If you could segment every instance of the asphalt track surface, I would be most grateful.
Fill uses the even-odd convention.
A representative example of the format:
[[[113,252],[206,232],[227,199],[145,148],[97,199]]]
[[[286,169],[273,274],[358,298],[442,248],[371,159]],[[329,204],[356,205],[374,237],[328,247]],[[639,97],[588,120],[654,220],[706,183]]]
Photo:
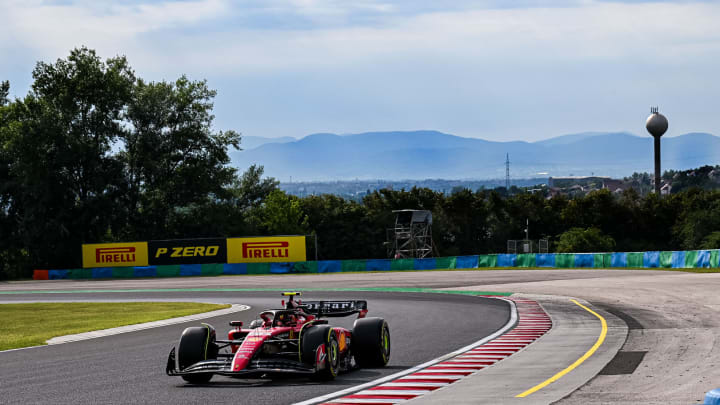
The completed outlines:
[[[289,404],[352,387],[423,363],[481,339],[504,326],[510,317],[509,305],[504,301],[473,296],[443,294],[365,292],[306,292],[304,299],[367,299],[370,315],[387,319],[391,329],[392,349],[390,362],[386,368],[359,370],[340,375],[335,381],[318,383],[302,378],[271,380],[242,380],[216,376],[210,383],[200,386],[186,384],[178,377],[167,377],[164,371],[168,353],[176,343],[183,329],[199,323],[180,324],[78,342],[0,353],[0,403],[49,404],[146,403],[179,403]],[[24,287],[45,287],[54,284],[55,289],[80,288],[79,292],[58,294],[24,294],[0,295],[1,302],[74,301],[108,301],[161,300],[234,303],[250,305],[251,309],[244,312],[209,319],[204,321],[215,326],[220,339],[227,334],[229,320],[252,321],[259,310],[279,307],[281,298],[279,292],[202,292],[192,291],[158,292],[143,291],[100,293],[82,293],[83,288],[119,288],[125,281],[111,282],[58,284],[29,283]],[[208,288],[217,278],[184,279],[183,281]],[[351,327],[354,318],[337,318],[337,325]],[[153,288],[160,288],[163,280],[153,280]],[[230,278],[238,282],[251,280],[247,278]],[[14,290],[21,284],[4,284]],[[322,287],[312,281],[309,286]]]

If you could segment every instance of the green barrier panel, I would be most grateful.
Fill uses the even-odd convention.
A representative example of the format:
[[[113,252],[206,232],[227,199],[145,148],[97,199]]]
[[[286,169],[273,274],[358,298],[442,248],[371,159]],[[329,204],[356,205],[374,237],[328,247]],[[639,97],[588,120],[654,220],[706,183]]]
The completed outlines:
[[[489,267],[497,267],[497,255],[479,255],[478,258],[478,268]]]
[[[720,251],[716,250],[714,250],[710,252],[710,266],[711,268],[715,268],[720,267]]]
[[[555,266],[558,268],[570,268],[574,267],[575,259],[575,255],[571,253],[570,254],[564,253],[557,253],[555,256]]]
[[[156,265],[156,273],[157,277],[178,277],[180,272],[180,265]]]
[[[628,252],[627,254],[626,252],[627,262],[627,267],[636,268],[641,268],[645,265],[644,264],[643,258],[644,254],[643,252]]]
[[[399,259],[391,260],[391,270],[414,270],[414,259],[410,258],[406,259]]]
[[[247,274],[252,274],[256,275],[265,274],[270,274],[270,263],[247,263]]]
[[[611,267],[611,254],[609,253],[596,253],[598,254],[594,254],[594,258],[593,265],[594,268],[606,268]]]
[[[222,275],[223,273],[224,264],[202,264],[201,267],[201,274],[204,276],[213,276]]]
[[[456,267],[457,258],[455,257],[440,257],[436,258],[436,268],[439,269],[455,269]]]
[[[697,258],[698,252],[696,251],[686,251],[685,256],[685,260],[684,267],[687,268],[691,268],[695,267],[695,263]]]
[[[665,268],[672,268],[672,251],[661,251],[660,254],[660,267]]]
[[[70,279],[88,279],[92,278],[92,269],[88,268],[89,269],[68,269],[67,272],[67,278]]]
[[[116,267],[112,269],[112,277],[115,278],[134,278],[135,274],[134,269],[134,267]]]
[[[297,262],[293,263],[293,266],[291,270],[292,273],[318,273],[318,261],[307,261],[305,262]]]
[[[517,254],[516,266],[519,267],[535,267],[536,265],[536,255],[534,254]]]
[[[366,271],[366,260],[341,260],[342,265],[341,270],[343,272],[362,272]]]

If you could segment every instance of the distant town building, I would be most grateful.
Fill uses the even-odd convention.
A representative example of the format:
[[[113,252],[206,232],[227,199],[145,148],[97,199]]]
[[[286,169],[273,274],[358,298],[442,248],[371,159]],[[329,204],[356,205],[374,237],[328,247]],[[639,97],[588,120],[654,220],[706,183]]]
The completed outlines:
[[[599,176],[568,176],[564,177],[548,177],[548,187],[557,187],[564,188],[569,187],[576,184],[587,185],[594,183],[599,184],[606,180],[611,180],[611,177]]]
[[[620,192],[624,190],[623,180],[613,179],[608,178],[603,181],[603,184],[602,188],[614,193],[616,192]]]
[[[672,185],[669,183],[665,183],[660,189],[661,195],[668,195],[671,193],[672,189]]]

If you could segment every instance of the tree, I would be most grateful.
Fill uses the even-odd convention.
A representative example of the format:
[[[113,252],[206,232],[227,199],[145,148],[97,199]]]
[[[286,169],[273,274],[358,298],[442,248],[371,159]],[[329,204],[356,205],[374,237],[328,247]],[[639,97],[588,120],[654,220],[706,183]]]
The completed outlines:
[[[173,83],[145,83],[142,79],[136,82],[128,108],[127,118],[132,127],[123,132],[122,138],[125,148],[120,154],[125,167],[129,191],[126,199],[128,214],[126,237],[144,239],[178,237],[185,236],[188,214],[214,206],[216,202],[231,199],[233,195],[229,188],[235,179],[236,170],[228,166],[230,159],[227,152],[229,147],[239,148],[240,135],[233,131],[212,131],[212,100],[217,92],[208,89],[206,81],[190,81],[184,76]]]
[[[39,62],[34,69],[31,90],[24,98],[8,101],[9,83],[0,83],[0,246],[3,251],[0,263],[13,263],[27,273],[31,266],[57,268],[80,266],[79,246],[84,243],[176,237],[208,236],[228,230],[228,222],[217,216],[223,214],[232,216],[234,196],[231,186],[237,179],[235,169],[229,166],[228,147],[239,147],[240,134],[213,130],[212,100],[215,94],[204,81],[192,81],[183,76],[175,82],[147,83],[136,78],[124,56],[103,60],[92,50],[83,47],[71,51],[69,57],[52,63]]]
[[[12,191],[16,189],[11,174],[13,160],[12,149],[9,142],[14,132],[11,127],[16,125],[17,108],[9,103],[8,97],[9,91],[9,82],[5,81],[0,83],[0,280],[11,278],[19,278],[27,275],[27,252],[20,241],[20,236],[15,225],[15,218],[11,212],[15,207]]]
[[[720,231],[714,231],[708,235],[704,238],[702,243],[700,246],[701,249],[720,249]]]
[[[290,196],[279,190],[275,190],[268,195],[262,206],[256,214],[256,219],[261,227],[267,234],[274,235],[303,235],[307,233],[308,223],[307,216],[303,213],[299,199],[294,196]]]
[[[681,248],[690,250],[699,248],[705,239],[711,234],[720,228],[720,193],[704,191],[697,188],[692,188],[679,195],[681,199],[681,207],[679,211],[676,215],[676,221],[673,227],[673,232]]]
[[[10,86],[9,81],[2,81],[4,82],[0,82],[0,107],[3,106],[7,105],[9,102],[9,98],[8,100]]]
[[[116,223],[114,204],[122,194],[122,166],[111,154],[111,147],[120,132],[124,106],[129,98],[135,78],[124,57],[111,58],[103,62],[92,50],[82,48],[73,50],[67,60],[60,59],[53,64],[39,62],[33,72],[33,82],[30,93],[23,99],[14,101],[5,107],[8,120],[2,123],[2,138],[9,179],[4,190],[8,205],[5,211],[12,217],[19,244],[26,250],[32,264],[36,266],[77,266],[79,262],[78,247],[82,242],[101,240]]]
[[[319,237],[319,257],[323,259],[359,259],[373,257],[383,257],[385,253],[382,243],[385,237],[385,227],[377,228],[374,224],[374,219],[368,213],[366,206],[334,195],[322,195],[320,196],[309,196],[300,200],[303,213],[307,216],[308,228],[309,232]]]
[[[440,238],[434,238],[438,247],[442,251],[457,255],[476,254],[480,252],[486,252],[490,251],[489,230],[489,211],[482,193],[473,193],[467,189],[463,189],[452,194],[444,200],[442,207],[442,214],[438,213],[434,216],[434,228],[445,228],[443,232],[439,233]]]
[[[279,183],[275,178],[269,177],[263,179],[264,170],[264,166],[251,165],[233,185],[232,190],[237,206],[244,211],[256,208],[278,187]]]
[[[585,229],[579,228],[573,228],[560,235],[556,250],[559,253],[605,252],[610,252],[614,250],[615,246],[615,242],[610,236],[604,235],[598,228],[589,228]]]

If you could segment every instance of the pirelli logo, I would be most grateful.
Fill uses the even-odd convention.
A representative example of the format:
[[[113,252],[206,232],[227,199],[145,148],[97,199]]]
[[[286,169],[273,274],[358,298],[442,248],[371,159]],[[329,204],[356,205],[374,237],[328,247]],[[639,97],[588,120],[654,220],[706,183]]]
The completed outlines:
[[[277,262],[285,262],[306,261],[306,248],[304,236],[288,236],[286,237],[239,238],[231,238],[227,240],[228,254],[228,263]]]
[[[117,248],[95,248],[96,263],[130,263],[136,261],[136,247],[119,247]]]
[[[285,258],[289,257],[289,242],[281,241],[276,242],[242,242],[242,255],[244,259],[263,258]]]
[[[98,267],[114,267],[137,266],[148,266],[148,248],[146,242],[132,242],[130,243],[96,244],[86,244],[82,246],[83,260],[83,267],[87,268]]]

